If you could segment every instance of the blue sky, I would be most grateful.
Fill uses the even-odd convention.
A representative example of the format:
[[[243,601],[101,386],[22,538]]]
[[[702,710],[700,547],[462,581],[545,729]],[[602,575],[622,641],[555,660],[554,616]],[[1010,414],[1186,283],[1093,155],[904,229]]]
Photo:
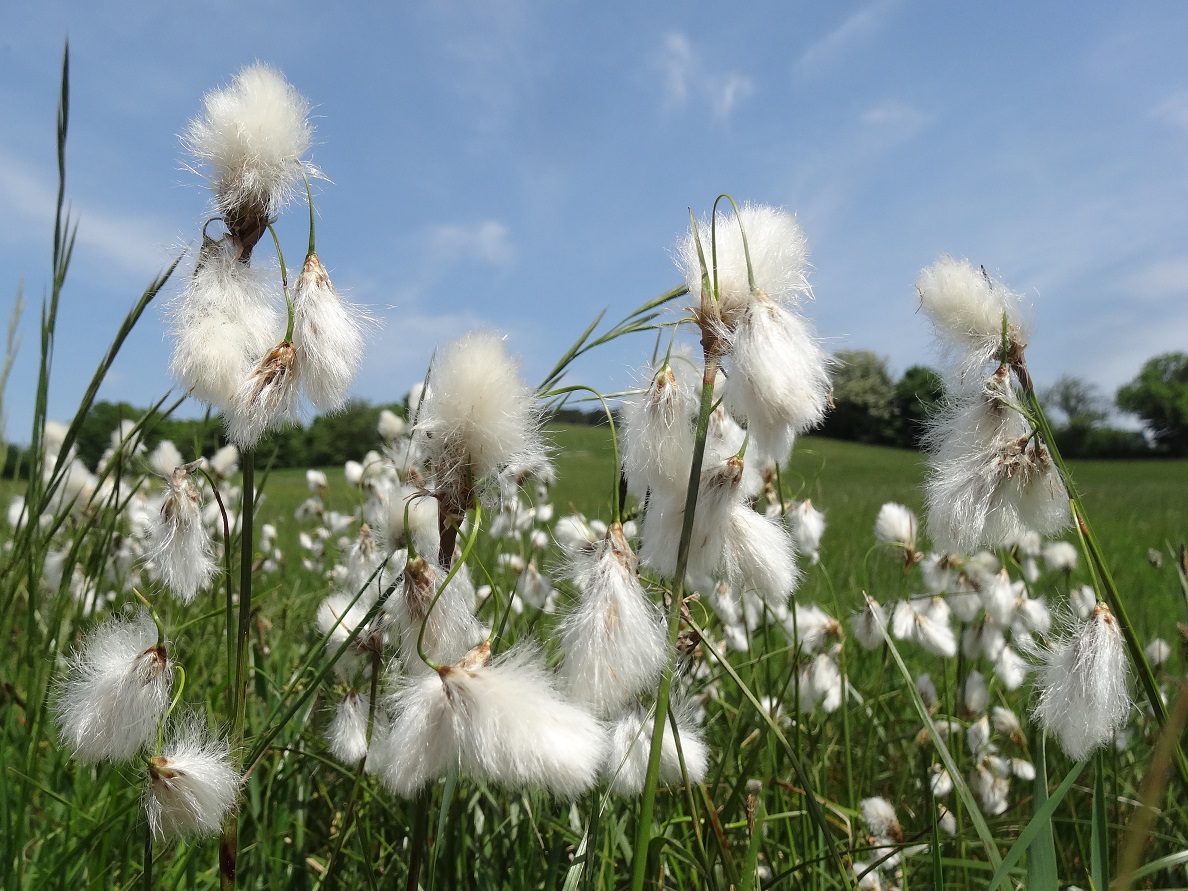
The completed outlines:
[[[680,281],[668,252],[687,224],[687,206],[703,215],[719,192],[795,210],[808,235],[816,299],[809,310],[830,349],[869,348],[887,357],[893,371],[934,362],[927,325],[915,312],[914,279],[942,252],[969,257],[1034,299],[1035,331],[1028,359],[1041,385],[1069,371],[1112,391],[1154,354],[1188,347],[1188,6],[1176,3],[970,4],[935,2],[680,4],[609,2],[206,3],[194,8],[154,2],[81,3],[17,0],[0,8],[0,307],[7,309],[22,278],[28,302],[20,354],[5,399],[11,439],[29,440],[39,304],[47,289],[55,187],[54,124],[62,41],[69,35],[73,78],[67,193],[80,230],[59,326],[50,413],[68,418],[128,306],[169,259],[194,244],[209,205],[202,180],[186,170],[176,135],[199,109],[202,95],[256,59],[276,65],[315,106],[316,144],[311,158],[334,181],[319,188],[319,252],[339,287],[384,322],[371,338],[355,393],[372,401],[397,400],[421,375],[433,347],[476,325],[504,331],[535,382],[599,309],[616,318]],[[125,348],[100,397],[146,405],[169,390],[169,348],[159,310],[151,310]],[[618,344],[579,366],[573,378],[609,390],[627,387],[652,345],[646,338]],[[282,221],[282,237],[299,260],[304,224],[300,208]]]

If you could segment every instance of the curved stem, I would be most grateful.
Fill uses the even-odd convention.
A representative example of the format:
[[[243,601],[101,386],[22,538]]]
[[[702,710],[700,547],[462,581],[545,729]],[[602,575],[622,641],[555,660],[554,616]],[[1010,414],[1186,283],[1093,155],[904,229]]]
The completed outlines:
[[[614,415],[603,395],[591,387],[583,385],[573,385],[539,394],[540,398],[545,399],[568,393],[582,391],[589,392],[600,401],[607,418],[611,434],[616,481],[612,489],[612,509],[615,522],[622,524],[622,511],[619,494],[618,478],[621,466],[621,462]]]
[[[277,233],[273,225],[269,224],[267,228],[272,237],[277,255],[281,273],[282,288],[286,303],[287,317],[287,326],[284,341],[288,343],[292,341],[295,324],[295,318],[293,298],[290,291],[287,274],[287,268]],[[311,244],[312,242],[312,228],[311,230]]]

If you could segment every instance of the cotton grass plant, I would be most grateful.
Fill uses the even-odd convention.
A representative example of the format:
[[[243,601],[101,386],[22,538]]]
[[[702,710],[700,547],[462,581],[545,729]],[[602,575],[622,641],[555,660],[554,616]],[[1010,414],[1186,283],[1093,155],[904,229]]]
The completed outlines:
[[[916,290],[945,356],[948,401],[934,421],[924,501],[905,487],[850,522],[804,435],[828,412],[830,363],[809,317],[808,238],[791,212],[722,198],[675,240],[678,285],[611,325],[591,323],[538,386],[526,381],[505,337],[488,329],[440,345],[422,380],[408,382],[407,416],[384,412],[373,442],[343,468],[256,474],[271,432],[309,412],[342,406],[366,344],[367,315],[336,291],[315,248],[309,105],[277,70],[254,64],[208,96],[182,138],[214,198],[193,253],[137,300],[72,421],[57,425],[46,416],[53,336],[74,234],[60,197],[27,488],[6,510],[3,596],[5,777],[0,844],[14,886],[164,886],[337,887],[777,888],[1036,887],[1181,883],[1188,845],[1177,787],[1188,778],[1180,741],[1188,711],[1171,644],[1139,638],[1037,398],[1025,361],[1031,335],[1022,297],[969,262],[946,257],[922,272]],[[85,467],[74,448],[80,426],[122,341],[169,279],[176,279],[165,312],[179,394],[119,426],[99,466]],[[604,395],[566,379],[573,359],[619,337],[641,334],[636,388]],[[581,398],[606,410],[605,463],[578,461],[548,441],[550,409]],[[188,443],[140,445],[185,397],[221,416],[226,445],[203,456]],[[305,259],[292,279],[272,223],[305,197],[311,225]],[[63,160],[69,99],[64,76],[58,142]]]

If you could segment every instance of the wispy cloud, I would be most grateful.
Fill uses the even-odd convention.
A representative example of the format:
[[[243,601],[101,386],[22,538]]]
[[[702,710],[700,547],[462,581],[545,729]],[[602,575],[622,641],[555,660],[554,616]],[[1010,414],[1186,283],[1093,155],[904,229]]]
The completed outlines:
[[[1162,300],[1167,298],[1188,296],[1188,256],[1179,256],[1159,260],[1133,272],[1123,280],[1122,287],[1125,293],[1132,298],[1142,300]]]
[[[470,262],[506,267],[515,263],[516,251],[506,225],[496,220],[484,220],[473,223],[456,223],[437,225],[430,229],[425,238],[430,260],[434,265],[454,266],[461,263]]]
[[[856,11],[825,36],[812,44],[801,54],[795,65],[800,71],[809,71],[834,60],[840,56],[853,51],[862,44],[874,38],[890,14],[898,4],[898,0],[875,0]]]
[[[1188,132],[1188,91],[1181,91],[1168,96],[1152,109],[1151,116],[1156,120],[1177,129]]]
[[[754,93],[754,83],[747,75],[731,71],[722,72],[710,70],[685,33],[671,32],[665,36],[662,51],[657,55],[655,67],[661,72],[665,105],[669,108],[682,108],[691,103],[706,103],[713,117],[720,121],[727,120],[737,105]]]
[[[78,223],[77,244],[80,249],[92,251],[101,260],[115,264],[125,271],[140,275],[158,268],[166,261],[170,240],[163,224],[146,215],[134,215],[87,203],[72,202],[69,206],[71,219]],[[19,159],[0,153],[0,206],[5,207],[5,220],[1,230],[9,242],[26,241],[39,247],[47,242],[46,234],[52,226],[57,197],[56,186],[52,186],[46,176]]]

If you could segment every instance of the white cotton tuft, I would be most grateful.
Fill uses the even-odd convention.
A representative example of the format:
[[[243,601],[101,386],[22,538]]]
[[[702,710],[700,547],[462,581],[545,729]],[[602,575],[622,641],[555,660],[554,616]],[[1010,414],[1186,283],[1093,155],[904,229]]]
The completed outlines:
[[[863,800],[860,804],[860,811],[863,819],[872,835],[881,840],[890,840],[903,841],[903,832],[893,807],[884,797],[872,797]]]
[[[450,664],[460,659],[486,635],[474,616],[475,593],[468,576],[460,568],[438,596],[439,589],[446,581],[448,572],[419,556],[407,562],[398,590],[387,601],[384,607],[399,636],[399,654],[406,671],[414,674],[428,669],[418,654],[418,640],[429,660],[439,664]]]
[[[820,347],[806,321],[771,300],[759,297],[746,306],[732,335],[728,375],[723,394],[726,408],[744,422],[758,452],[777,463],[783,463],[789,454],[796,435],[817,426],[824,418],[829,396],[829,359]]]
[[[1043,546],[1043,557],[1048,569],[1052,571],[1071,572],[1076,568],[1079,554],[1076,547],[1068,541],[1052,541]]]
[[[662,489],[673,492],[683,491],[689,479],[694,441],[694,422],[698,408],[699,396],[690,375],[678,375],[671,364],[663,363],[655,372],[646,390],[637,396],[624,400],[621,410],[620,443],[622,463],[632,493],[641,496],[649,489]]]
[[[271,348],[242,381],[231,404],[226,406],[224,418],[228,436],[241,448],[252,449],[264,433],[298,423],[299,395],[303,372],[297,349],[290,341],[282,341]]]
[[[367,694],[352,689],[337,705],[334,716],[327,730],[326,734],[331,753],[341,762],[348,765],[356,765],[366,757],[368,749],[367,729],[370,700]]]
[[[690,543],[687,573],[692,578],[705,578],[715,573],[721,566],[732,506],[735,502],[743,476],[743,462],[734,456],[720,463],[706,465],[702,472]],[[677,554],[682,529],[686,498],[684,490],[678,493],[656,490],[649,501],[642,528],[640,554],[642,562],[665,577],[672,578],[677,569]]]
[[[211,185],[219,211],[232,216],[244,208],[258,209],[269,218],[274,217],[293,194],[303,174],[302,158],[312,145],[312,129],[308,121],[309,104],[276,70],[258,62],[241,70],[229,86],[209,92],[204,98],[203,116],[192,120],[182,138],[187,149],[200,161],[209,164]]]
[[[511,464],[535,464],[543,461],[546,449],[540,434],[540,417],[532,390],[519,376],[518,365],[507,355],[502,338],[490,333],[472,332],[444,348],[432,365],[428,388],[419,407],[416,431],[424,443],[439,486],[470,485],[494,478],[499,469]]]
[[[154,562],[165,584],[183,604],[193,603],[198,591],[206,587],[218,571],[210,538],[202,519],[200,493],[191,480],[186,466],[175,466],[167,480],[167,488],[160,512],[151,522],[149,559]]]
[[[320,411],[335,411],[343,407],[363,356],[363,315],[358,307],[344,300],[331,283],[327,270],[315,253],[309,253],[293,291],[294,311],[293,341],[298,351],[301,368],[301,382],[306,398]]]
[[[644,785],[654,727],[653,718],[645,708],[637,707],[629,711],[615,723],[611,731],[604,772],[611,792],[618,795],[631,796],[639,794]],[[709,752],[701,730],[693,720],[690,710],[682,704],[676,703],[672,712],[677,722],[678,734],[674,737],[671,722],[666,722],[662,743],[659,778],[661,783],[672,787],[683,783],[686,774],[690,783],[698,783],[703,780],[707,769]],[[685,770],[682,774],[682,758]]]
[[[819,562],[819,549],[826,526],[825,514],[814,506],[809,498],[804,501],[792,504],[786,512],[791,531],[799,551],[809,555],[813,564]]]
[[[185,463],[182,455],[171,440],[162,440],[149,456],[150,467],[160,476],[168,480],[172,478],[175,469]]]
[[[149,759],[149,783],[145,797],[145,810],[152,833],[160,839],[182,835],[213,835],[222,828],[223,820],[234,805],[241,780],[232,762],[230,749],[226,741],[210,737],[198,724],[194,723],[183,728],[177,736],[166,744],[162,754]]]
[[[864,594],[865,604],[863,609],[852,616],[850,620],[850,625],[855,637],[863,648],[869,650],[877,649],[885,643],[883,631],[887,626],[888,619],[886,611],[878,602],[868,595]]]
[[[561,628],[561,647],[565,655],[560,672],[568,693],[600,718],[617,717],[629,700],[656,688],[667,659],[668,649],[664,625],[658,609],[642,589],[636,569],[637,560],[617,523],[593,550],[579,553],[574,559],[572,575],[581,595],[576,606],[566,617]]]
[[[1124,724],[1131,708],[1131,702],[1127,689],[1127,661],[1121,634],[1113,615],[1105,604],[1099,604],[1089,619],[1071,633],[1051,641],[1049,650],[1040,652],[1043,661],[1037,672],[1038,700],[1032,714],[1046,731],[1054,735],[1064,751],[1075,760],[1080,760],[1110,740],[1112,734]]]
[[[757,512],[745,503],[735,502],[731,506],[723,553],[723,573],[733,589],[740,593],[751,591],[757,593],[772,607],[783,606],[796,589],[800,576],[792,537],[782,523]]]
[[[402,679],[401,685],[387,701],[386,710],[390,717],[384,732],[377,735],[368,754],[368,768],[380,771],[384,784],[396,794],[404,798],[412,798],[429,783],[443,776],[459,763],[460,751],[459,731],[452,701],[439,675],[431,673]]]
[[[128,760],[156,739],[159,724],[168,705],[172,681],[172,666],[164,646],[159,644],[157,627],[147,611],[142,610],[134,620],[114,618],[102,624],[85,638],[81,649],[74,653],[54,706],[62,740],[74,750],[74,756],[84,762]]]
[[[1012,343],[1024,348],[1029,340],[1029,333],[1021,315],[1022,298],[998,281],[991,279],[984,270],[975,269],[969,261],[945,256],[921,272],[916,286],[922,308],[929,317],[939,334],[958,354],[958,367],[961,372],[976,370],[996,356],[1002,348],[1004,313],[1007,321],[1007,333]]]
[[[1038,443],[1015,405],[1016,397],[1005,365],[986,380],[980,392],[967,394],[934,419],[930,440],[930,476],[926,483],[929,529],[936,545],[947,552],[967,554],[984,545],[996,547],[1016,542],[1029,530],[1050,536],[1070,523],[1068,493],[1046,448]]]
[[[377,426],[377,431],[382,439],[388,442],[392,442],[401,436],[405,429],[405,422],[403,418],[388,409],[383,409],[380,414]]]
[[[284,321],[277,309],[277,297],[264,273],[239,261],[228,241],[204,245],[195,270],[183,293],[167,309],[169,328],[176,341],[170,365],[171,373],[195,398],[224,411],[233,404],[245,379],[255,364],[284,333]]]
[[[606,754],[606,728],[585,711],[569,703],[553,686],[549,674],[533,649],[521,646],[507,652],[488,666],[469,671],[456,669],[441,676],[454,701],[464,703],[455,712],[463,721],[461,748],[464,769],[470,774],[512,788],[542,788],[565,800],[572,800],[595,784]]]
[[[898,547],[909,553],[914,553],[918,528],[918,521],[914,513],[903,505],[893,502],[887,502],[881,507],[875,523],[875,535],[878,540]]]
[[[719,213],[714,220],[704,219],[697,224],[704,261],[709,270],[711,288],[716,277],[721,316],[728,318],[752,300],[752,293],[747,272],[747,256],[749,252],[756,289],[780,304],[794,306],[811,293],[807,279],[807,240],[795,216],[781,209],[769,206],[746,204],[735,214]],[[702,290],[702,271],[696,240],[691,230],[677,245],[675,258],[692,295],[699,296]],[[745,233],[746,251],[742,242]]]

